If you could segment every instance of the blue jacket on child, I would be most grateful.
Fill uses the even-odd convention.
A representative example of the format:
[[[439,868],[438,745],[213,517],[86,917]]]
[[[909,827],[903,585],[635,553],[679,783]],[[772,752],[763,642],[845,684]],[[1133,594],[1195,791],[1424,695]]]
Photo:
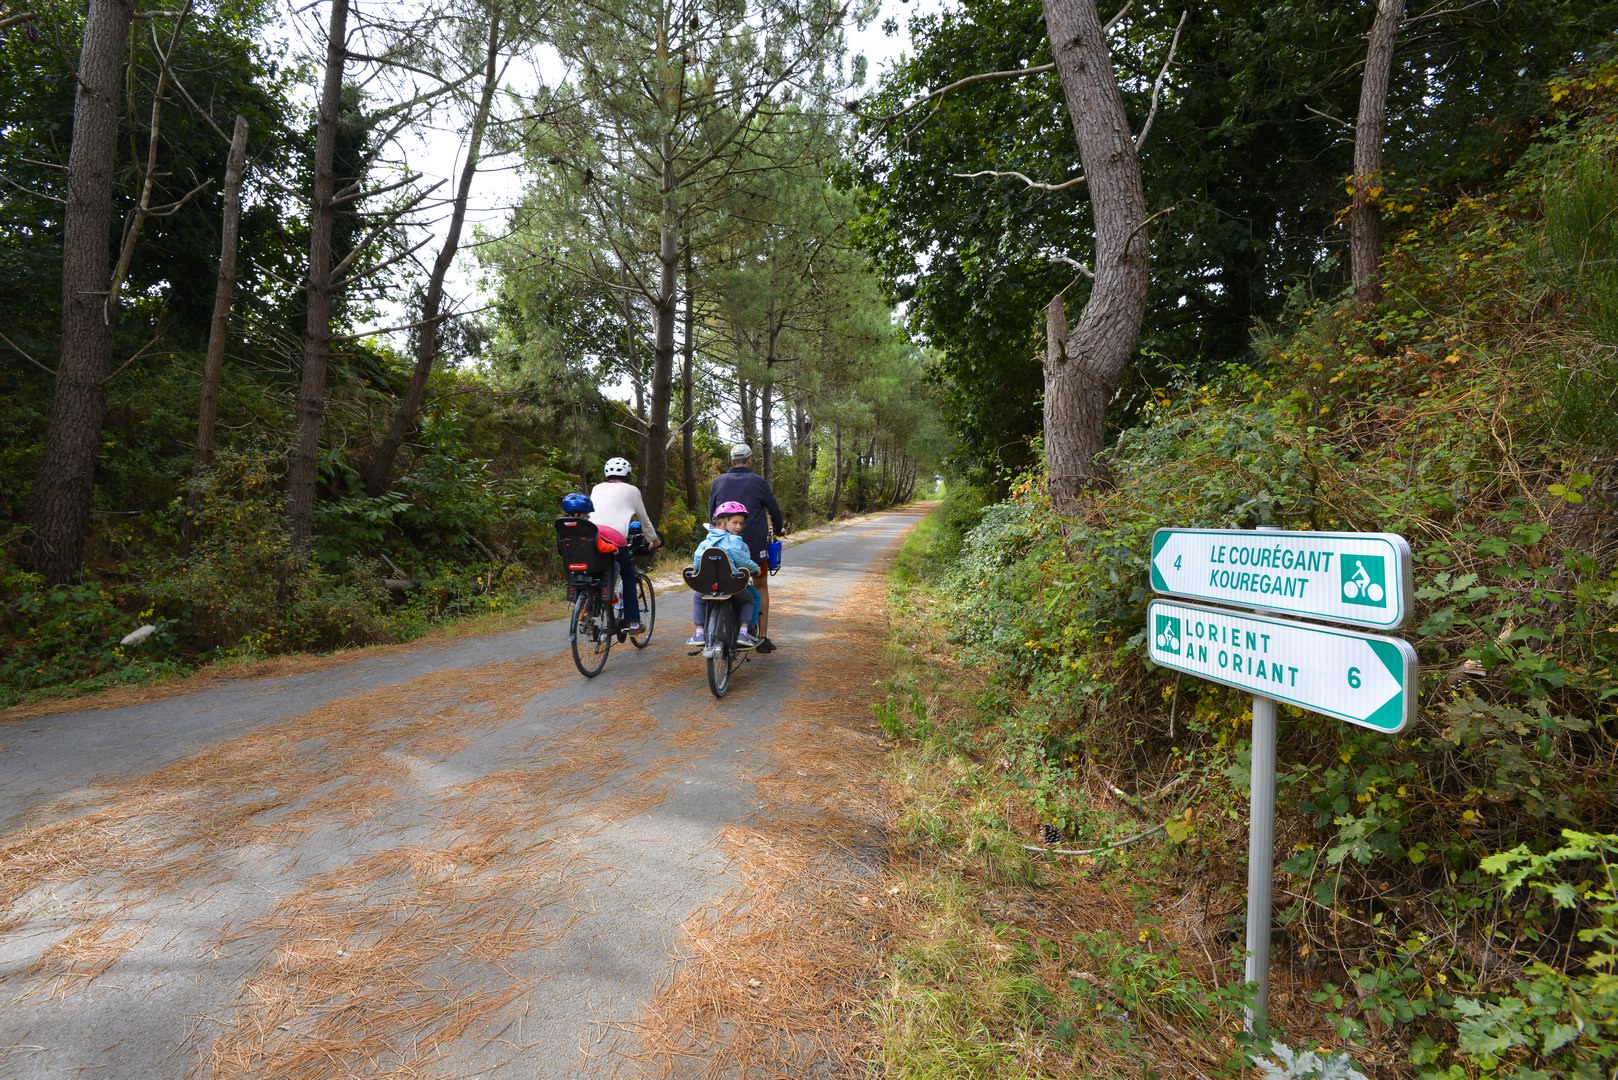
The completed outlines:
[[[699,568],[703,553],[711,548],[718,548],[726,553],[733,568],[745,569],[754,574],[759,570],[759,565],[752,557],[742,536],[732,534],[725,530],[716,528],[710,525],[707,536],[699,545],[693,556],[693,568]]]

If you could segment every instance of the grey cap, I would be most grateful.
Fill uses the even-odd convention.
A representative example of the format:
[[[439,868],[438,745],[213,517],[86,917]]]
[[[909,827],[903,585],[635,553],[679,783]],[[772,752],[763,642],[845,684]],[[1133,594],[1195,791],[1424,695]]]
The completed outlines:
[[[745,461],[753,457],[753,453],[752,449],[748,444],[742,443],[732,445],[730,455],[732,462],[738,462]]]

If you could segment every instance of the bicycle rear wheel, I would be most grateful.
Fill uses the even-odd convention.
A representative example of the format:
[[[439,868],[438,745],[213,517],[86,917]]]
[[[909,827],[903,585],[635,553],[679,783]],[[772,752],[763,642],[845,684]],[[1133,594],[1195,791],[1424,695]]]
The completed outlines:
[[[738,612],[731,602],[724,602],[713,605],[717,608],[708,619],[707,640],[711,643],[707,659],[707,672],[710,689],[716,698],[723,698],[729,691],[736,652],[735,644],[738,627]]]
[[[655,592],[650,578],[641,572],[637,577],[636,589],[640,610],[640,619],[643,630],[641,634],[630,638],[636,648],[643,649],[651,642],[655,624]]]
[[[603,669],[612,644],[612,635],[603,631],[600,626],[601,601],[598,590],[581,588],[572,609],[570,627],[571,651],[576,667],[587,678],[592,678]]]

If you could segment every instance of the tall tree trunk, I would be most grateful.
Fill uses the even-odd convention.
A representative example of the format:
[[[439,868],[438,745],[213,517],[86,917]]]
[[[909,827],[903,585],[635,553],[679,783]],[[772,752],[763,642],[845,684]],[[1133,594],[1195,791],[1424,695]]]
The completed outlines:
[[[763,474],[767,482],[773,482],[773,430],[771,422],[771,414],[773,407],[773,385],[767,374],[760,390],[760,448],[763,466]]]
[[[198,472],[212,463],[219,391],[233,299],[240,228],[241,191],[245,165],[245,154],[249,125],[244,117],[237,115],[227,161],[223,190],[220,261],[216,281],[216,295],[213,309],[199,404],[199,415],[194,464]]]
[[[1391,66],[1397,32],[1404,10],[1404,0],[1378,0],[1377,10],[1369,36],[1356,126],[1350,215],[1351,237],[1351,271],[1354,294],[1361,303],[1372,304],[1381,298],[1378,273],[1381,239],[1381,219],[1377,201],[1382,189],[1383,143]]]
[[[756,447],[758,440],[757,413],[757,395],[752,383],[738,373],[738,402],[743,441],[752,447]]]
[[[833,489],[828,512],[828,517],[835,520],[837,516],[841,499],[844,480],[843,457],[843,433],[841,423],[836,423],[835,427],[835,454],[833,466]]]
[[[888,504],[889,464],[888,448],[886,443],[882,446],[880,476],[877,492],[877,502],[878,506]]]
[[[1104,446],[1106,413],[1113,386],[1102,382],[1090,366],[1075,361],[1070,348],[1071,337],[1061,296],[1057,296],[1047,306],[1044,419],[1046,436],[1047,471],[1053,502],[1064,509],[1072,507],[1084,483],[1091,477],[1094,459]]]
[[[797,458],[799,481],[799,504],[805,514],[809,513],[809,500],[813,475],[817,463],[818,451],[813,420],[801,401],[794,400],[795,454]]]
[[[695,350],[694,329],[694,302],[695,290],[692,254],[687,243],[684,259],[684,273],[686,298],[683,327],[681,386],[682,392],[682,437],[683,477],[687,506],[694,511],[701,505],[695,458],[694,433],[695,408],[694,403],[694,354]]]
[[[310,256],[306,286],[306,318],[302,373],[295,405],[295,438],[289,478],[288,518],[290,539],[295,552],[306,552],[311,540],[320,443],[332,333],[331,322],[335,284],[333,280],[333,236],[335,220],[335,152],[346,49],[346,23],[350,0],[332,0],[323,86],[317,114],[316,144],[311,199]]]
[[[244,172],[248,123],[244,117],[237,115],[227,161],[223,190],[220,261],[216,282],[216,292],[201,388],[193,472],[198,477],[212,463],[220,383],[233,301],[240,227],[241,189]],[[187,493],[185,521],[182,530],[182,550],[188,553],[195,539],[195,514],[200,502],[200,493],[194,488]]]
[[[784,317],[777,318],[777,301],[772,296],[767,307],[767,344],[765,360],[765,375],[761,390],[760,428],[763,469],[763,474],[767,482],[773,482],[774,476],[773,463],[773,368],[777,360],[779,339]]]
[[[645,464],[648,452],[648,419],[646,395],[645,368],[640,354],[633,300],[626,288],[622,295],[624,325],[625,361],[634,399],[634,414],[639,427],[637,460]]]
[[[1047,467],[1053,500],[1059,508],[1071,508],[1093,471],[1104,441],[1106,404],[1136,350],[1149,283],[1145,203],[1138,158],[1094,0],[1043,0],[1048,31],[1091,200],[1095,230],[1094,281],[1080,321],[1069,334],[1058,296],[1047,313],[1046,400],[1044,410]]]
[[[420,314],[421,323],[415,364],[406,393],[365,473],[364,483],[367,494],[376,498],[386,489],[396,455],[406,437],[415,430],[429,377],[438,357],[439,327],[445,278],[457,253],[471,187],[479,166],[481,149],[498,79],[500,12],[490,8],[482,88],[473,119],[466,159],[459,180],[447,233],[430,275]]]
[[[111,269],[110,234],[114,174],[118,145],[118,120],[133,0],[91,0],[85,25],[77,79],[64,220],[62,288],[62,343],[40,463],[31,498],[30,518],[33,532],[27,560],[51,585],[71,581],[82,571],[105,404],[105,386],[113,347],[112,310],[108,302]]]
[[[680,266],[679,222],[674,200],[673,142],[666,135],[663,142],[662,188],[663,200],[659,252],[659,283],[654,311],[655,335],[650,405],[643,462],[643,496],[654,525],[661,520],[666,496],[668,435],[673,376],[674,333],[678,293],[678,273]]]

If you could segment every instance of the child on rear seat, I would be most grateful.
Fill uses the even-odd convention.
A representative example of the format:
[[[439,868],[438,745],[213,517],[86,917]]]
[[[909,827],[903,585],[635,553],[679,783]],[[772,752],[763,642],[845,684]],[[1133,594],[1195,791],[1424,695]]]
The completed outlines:
[[[627,576],[634,571],[633,563],[627,559],[628,541],[622,532],[608,525],[593,522],[597,531],[597,550],[613,557],[619,568],[618,588],[623,598],[625,627],[628,633],[635,635],[642,633],[638,600],[633,577]],[[570,493],[561,500],[564,517],[590,520],[595,508],[591,497],[578,493]],[[624,562],[629,562],[629,571],[623,570]]]
[[[711,548],[718,548],[726,554],[733,568],[747,570],[751,575],[760,572],[759,564],[753,559],[742,536],[747,518],[747,508],[740,502],[728,501],[717,507],[706,537],[693,554],[693,567],[700,566],[702,555]],[[758,643],[752,632],[753,615],[758,609],[759,594],[750,582],[742,603],[741,622],[736,644],[749,649]],[[695,629],[687,645],[704,645],[705,600],[699,595],[693,598]]]

